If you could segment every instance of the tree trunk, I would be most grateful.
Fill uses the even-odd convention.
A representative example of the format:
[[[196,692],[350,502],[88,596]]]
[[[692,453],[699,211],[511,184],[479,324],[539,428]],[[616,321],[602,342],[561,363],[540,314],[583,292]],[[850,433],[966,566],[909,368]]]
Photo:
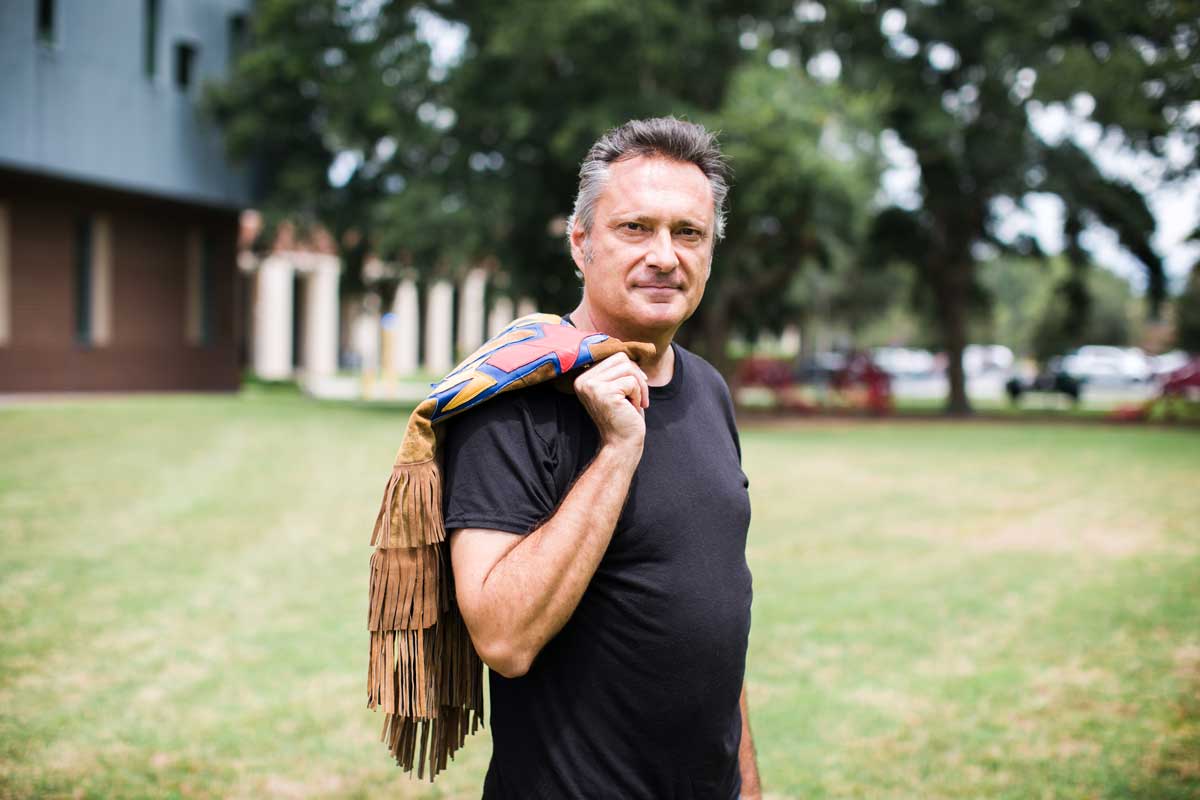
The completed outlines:
[[[730,334],[730,321],[728,303],[722,298],[714,297],[712,302],[703,304],[700,311],[687,323],[676,338],[686,347],[695,351],[710,362],[725,378],[727,382],[731,382],[733,377],[734,364],[728,355],[728,342]]]
[[[730,336],[730,326],[728,316],[722,308],[721,313],[715,314],[706,320],[704,332],[705,351],[710,362],[726,380],[727,383],[732,383],[735,364],[728,354],[728,344]]]
[[[965,374],[962,359],[967,342],[966,322],[968,295],[967,288],[970,283],[970,272],[973,266],[969,259],[937,267],[933,270],[938,320],[943,345],[948,358],[947,373],[949,392],[943,412],[949,416],[966,416],[972,413],[966,390]]]

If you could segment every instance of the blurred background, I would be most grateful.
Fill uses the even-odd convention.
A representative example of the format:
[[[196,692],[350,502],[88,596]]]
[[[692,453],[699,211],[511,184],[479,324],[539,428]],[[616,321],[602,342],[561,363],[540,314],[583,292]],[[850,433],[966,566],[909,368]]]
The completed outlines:
[[[12,1],[4,4],[0,333],[0,391],[235,389],[242,377],[293,380],[320,397],[419,398],[426,382],[523,311],[571,309],[580,294],[563,236],[582,154],[602,131],[632,117],[675,114],[718,130],[736,173],[731,218],[705,302],[680,337],[740,384],[772,388],[746,401],[801,409],[854,404],[828,385],[868,386],[860,372],[877,368],[901,406],[956,412],[1042,396],[1105,407],[1147,400],[1200,346],[1197,135],[1196,7],[1190,3],[661,3],[649,5],[267,0]]]
[[[756,514],[749,552],[757,596],[748,675],[766,789],[771,796],[1200,797],[1200,491],[1200,159],[1200,4],[1184,0],[1091,3],[1068,0],[535,1],[241,0],[2,0],[0,13],[0,579],[0,796],[477,796],[489,748],[473,744],[432,789],[390,770],[364,701],[367,534],[407,410],[459,359],[524,312],[571,310],[581,291],[564,240],[581,158],[601,132],[630,118],[674,114],[716,129],[734,170],[730,215],[704,301],[679,338],[722,370],[739,401]]]

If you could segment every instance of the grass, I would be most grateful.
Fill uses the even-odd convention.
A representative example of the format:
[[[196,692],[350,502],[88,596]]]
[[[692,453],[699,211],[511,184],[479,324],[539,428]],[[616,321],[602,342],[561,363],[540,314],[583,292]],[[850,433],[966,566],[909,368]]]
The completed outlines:
[[[751,716],[767,794],[776,797],[1195,798],[1200,788],[1200,431],[1137,427],[816,421],[743,430],[754,508],[749,556],[755,579],[754,619],[748,665]],[[0,797],[477,797],[491,748],[484,733],[471,742],[434,788],[408,779],[391,766],[377,737],[380,718],[365,709],[365,611],[369,529],[405,416],[396,408],[314,403],[278,387],[258,387],[239,396],[139,398],[0,409],[0,572]]]

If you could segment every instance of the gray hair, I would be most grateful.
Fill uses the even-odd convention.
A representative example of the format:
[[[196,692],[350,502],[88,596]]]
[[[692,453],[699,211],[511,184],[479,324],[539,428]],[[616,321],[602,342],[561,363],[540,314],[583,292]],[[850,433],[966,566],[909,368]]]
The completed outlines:
[[[581,164],[579,186],[572,213],[568,219],[566,233],[569,239],[576,225],[589,234],[594,221],[595,205],[608,180],[610,165],[614,162],[639,156],[657,156],[697,165],[708,180],[714,200],[715,239],[720,240],[724,236],[729,168],[720,150],[716,135],[700,125],[669,116],[649,119],[632,120],[608,131],[592,146]]]

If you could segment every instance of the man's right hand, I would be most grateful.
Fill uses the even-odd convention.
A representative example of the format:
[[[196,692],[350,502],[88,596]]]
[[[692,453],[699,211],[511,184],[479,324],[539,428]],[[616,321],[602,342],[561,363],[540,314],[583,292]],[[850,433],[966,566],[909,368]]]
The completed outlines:
[[[618,446],[636,451],[639,457],[644,443],[645,429],[644,409],[649,406],[650,393],[646,374],[624,353],[617,353],[581,373],[574,381],[575,391],[598,429],[602,446]]]

